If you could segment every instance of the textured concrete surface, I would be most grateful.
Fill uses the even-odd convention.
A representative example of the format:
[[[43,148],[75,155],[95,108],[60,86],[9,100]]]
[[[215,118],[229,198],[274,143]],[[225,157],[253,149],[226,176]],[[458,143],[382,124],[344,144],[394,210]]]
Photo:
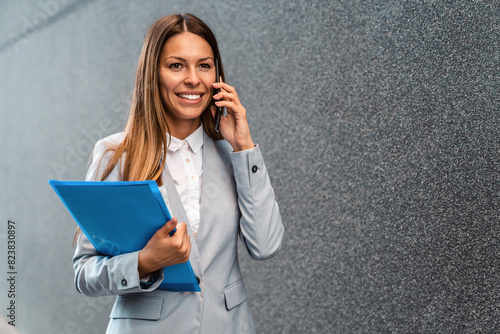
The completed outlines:
[[[103,333],[113,299],[90,299],[77,294],[72,285],[71,240],[75,225],[47,184],[47,179],[82,179],[90,151],[96,139],[120,130],[126,117],[135,68],[145,30],[153,21],[172,12],[192,12],[207,21],[218,37],[228,80],[237,90],[248,112],[254,140],[262,146],[286,226],[286,235],[281,254],[267,262],[254,262],[243,254],[241,262],[256,325],[260,333],[489,333],[500,332],[499,211],[500,207],[499,114],[499,1],[475,1],[241,1],[235,4],[227,2],[119,1],[35,0],[21,2],[10,0],[0,4],[0,182],[0,241],[5,245],[7,218],[17,222],[17,324],[22,333]],[[0,308],[5,311],[7,282],[0,276]],[[5,249],[0,257],[0,275],[7,275]]]

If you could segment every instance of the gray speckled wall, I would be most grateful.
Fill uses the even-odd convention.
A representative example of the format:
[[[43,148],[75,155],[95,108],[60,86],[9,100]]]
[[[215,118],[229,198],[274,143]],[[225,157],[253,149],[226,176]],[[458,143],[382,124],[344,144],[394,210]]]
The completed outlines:
[[[193,12],[207,21],[218,37],[229,83],[237,87],[248,114],[254,139],[263,149],[286,226],[286,235],[280,255],[267,262],[255,262],[242,255],[242,265],[255,322],[260,333],[489,333],[500,332],[500,265],[499,56],[499,1],[242,1],[236,4],[225,1],[147,1],[30,0],[21,2],[10,0],[0,3],[0,217],[0,313],[8,316],[7,249],[7,219],[16,222],[16,326],[23,333],[104,333],[112,298],[92,299],[77,294],[73,287],[71,240],[75,225],[46,182],[50,179],[82,179],[94,141],[123,128],[136,64],[146,28],[159,17],[176,12]]]

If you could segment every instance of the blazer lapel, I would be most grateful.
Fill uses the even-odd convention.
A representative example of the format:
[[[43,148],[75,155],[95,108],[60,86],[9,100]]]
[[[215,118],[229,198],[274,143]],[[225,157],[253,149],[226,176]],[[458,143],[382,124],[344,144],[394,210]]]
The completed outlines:
[[[207,186],[209,185],[211,173],[213,170],[213,157],[216,152],[213,140],[204,132],[204,141],[202,151],[202,183],[201,188],[200,211],[200,223],[198,228],[197,239],[201,246],[204,235],[203,233],[206,227],[204,226],[205,221],[204,216],[205,211],[210,209],[209,205],[204,199],[204,195],[207,190]]]
[[[225,195],[230,188],[232,180],[231,172],[232,166],[230,159],[228,147],[223,145],[222,140],[216,142],[204,133],[203,158],[203,171],[202,175],[200,224],[198,229],[197,238],[198,248],[204,252],[204,244],[212,230],[214,222],[223,223],[221,220],[214,217],[217,213],[216,205],[224,202],[221,195]]]
[[[171,213],[173,217],[177,217],[178,222],[185,222],[187,225],[187,230],[190,237],[191,246],[190,260],[194,273],[196,277],[201,278],[202,273],[201,266],[201,259],[197,244],[195,239],[190,225],[183,205],[174,183],[170,172],[167,165],[162,174],[162,182],[166,187],[167,191],[167,195],[169,200],[172,211]]]

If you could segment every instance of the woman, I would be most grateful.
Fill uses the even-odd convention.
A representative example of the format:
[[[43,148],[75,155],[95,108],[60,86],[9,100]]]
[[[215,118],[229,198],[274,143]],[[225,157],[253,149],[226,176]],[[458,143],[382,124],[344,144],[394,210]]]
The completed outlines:
[[[241,104],[235,89],[224,82],[224,74],[216,40],[212,32],[203,22],[193,15],[170,15],[157,21],[148,31],[139,61],[131,110],[125,131],[100,140],[95,146],[92,164],[87,174],[87,180],[156,180],[172,213],[175,217],[158,230],[142,250],[113,257],[98,254],[83,233],[79,234],[74,258],[75,284],[78,291],[90,296],[118,295],[110,316],[107,333],[253,333],[254,329],[246,294],[238,263],[237,242],[238,237],[252,258],[262,260],[274,256],[281,247],[283,228],[279,211],[260,150],[252,141],[246,117],[246,110]],[[163,267],[189,260],[200,283],[201,292],[175,292],[156,289],[163,279]],[[220,120],[220,133],[214,130],[214,116],[216,107],[227,107],[227,115]],[[220,65],[221,82],[216,84],[215,65],[216,59]],[[176,227],[175,235],[168,235]],[[221,91],[214,95],[214,88]]]

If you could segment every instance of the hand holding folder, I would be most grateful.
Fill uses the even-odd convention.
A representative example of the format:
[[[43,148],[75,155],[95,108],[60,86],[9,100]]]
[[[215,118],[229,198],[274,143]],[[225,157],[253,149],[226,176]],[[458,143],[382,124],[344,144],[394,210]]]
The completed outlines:
[[[120,181],[116,182],[70,181],[60,181],[50,180],[49,182],[81,229],[99,253],[111,256],[137,251],[142,249],[159,229],[172,219],[155,181]],[[201,291],[189,261],[172,265],[164,268],[164,279],[158,288],[171,291]]]
[[[189,257],[191,245],[187,231],[186,232],[187,227],[185,223],[177,224],[177,219],[175,217],[158,230],[152,237],[141,251],[139,254],[139,270],[140,278],[159,269],[179,263],[183,263],[189,260]],[[172,237],[178,239],[173,241]]]

